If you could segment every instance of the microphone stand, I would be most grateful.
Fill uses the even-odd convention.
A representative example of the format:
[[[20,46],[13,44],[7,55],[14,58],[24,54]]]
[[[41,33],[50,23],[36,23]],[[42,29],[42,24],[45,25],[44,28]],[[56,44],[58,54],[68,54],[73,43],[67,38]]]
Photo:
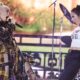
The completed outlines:
[[[55,59],[54,46],[54,37],[55,25],[55,11],[56,1],[58,0],[56,0],[49,6],[50,8],[53,4],[54,9],[52,10],[54,10],[53,15],[53,23],[52,36],[52,54],[51,52],[52,58],[51,56],[52,61],[51,66],[51,73],[53,73],[54,61],[53,60]],[[51,79],[53,79],[53,76],[51,76]]]
[[[61,41],[60,41],[59,54],[59,72],[61,72],[62,62],[62,51],[61,50],[62,46]],[[63,27],[63,17],[61,17],[60,20],[60,38],[59,39],[61,40],[62,33]]]

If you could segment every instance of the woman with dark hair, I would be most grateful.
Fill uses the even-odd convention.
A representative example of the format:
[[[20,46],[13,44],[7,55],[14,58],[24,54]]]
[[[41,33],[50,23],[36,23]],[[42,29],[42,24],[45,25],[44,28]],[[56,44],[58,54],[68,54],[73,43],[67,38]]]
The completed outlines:
[[[72,22],[76,25],[78,26],[73,30],[73,32],[71,36],[72,41],[70,47],[70,48],[67,55],[66,56],[65,60],[64,69],[59,78],[59,80],[73,80],[78,72],[80,67],[80,7],[78,4],[76,7],[71,10],[71,16]]]

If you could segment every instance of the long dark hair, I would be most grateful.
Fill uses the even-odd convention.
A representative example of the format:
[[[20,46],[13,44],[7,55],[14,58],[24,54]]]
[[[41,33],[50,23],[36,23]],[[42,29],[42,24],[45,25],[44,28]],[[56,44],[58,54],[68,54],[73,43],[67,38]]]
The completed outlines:
[[[76,7],[71,10],[71,12],[73,12],[79,16],[80,16],[80,5],[77,5]]]

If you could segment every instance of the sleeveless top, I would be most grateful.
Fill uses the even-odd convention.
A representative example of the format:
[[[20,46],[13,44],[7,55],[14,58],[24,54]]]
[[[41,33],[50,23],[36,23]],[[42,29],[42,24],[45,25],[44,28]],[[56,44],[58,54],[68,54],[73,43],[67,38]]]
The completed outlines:
[[[80,26],[79,26],[75,29],[74,30],[71,36],[72,40],[71,44],[71,48],[80,48]]]

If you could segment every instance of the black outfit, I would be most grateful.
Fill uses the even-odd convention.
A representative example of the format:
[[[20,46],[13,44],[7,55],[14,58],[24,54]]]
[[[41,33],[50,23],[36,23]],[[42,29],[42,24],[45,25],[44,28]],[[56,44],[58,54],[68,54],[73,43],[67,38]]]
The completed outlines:
[[[76,74],[79,70],[80,66],[80,51],[76,50],[71,50],[71,52],[70,50],[68,54],[67,54],[65,59],[64,70],[61,75],[60,74],[59,80],[73,80],[75,78]]]

